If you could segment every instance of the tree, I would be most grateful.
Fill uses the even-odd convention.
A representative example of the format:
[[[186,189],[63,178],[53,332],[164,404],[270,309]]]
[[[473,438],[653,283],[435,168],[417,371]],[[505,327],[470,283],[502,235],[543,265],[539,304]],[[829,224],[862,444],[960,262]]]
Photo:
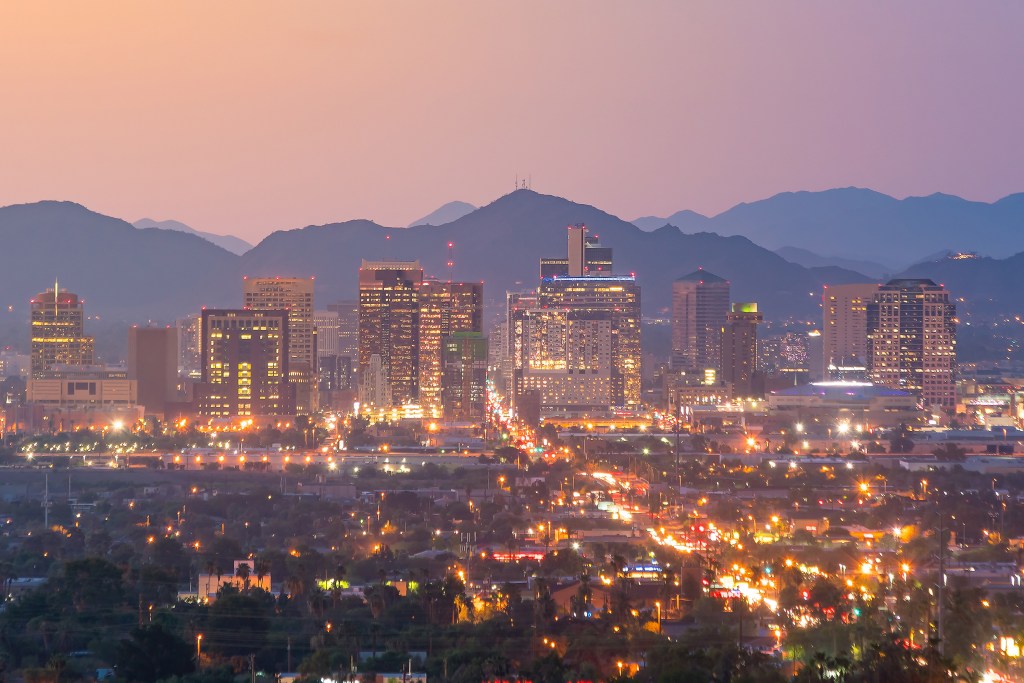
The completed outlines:
[[[235,577],[242,581],[244,591],[248,591],[250,584],[251,568],[248,563],[243,563],[239,564],[235,571]]]
[[[63,589],[69,592],[74,609],[79,612],[97,611],[114,605],[121,604],[124,600],[124,585],[121,569],[112,563],[102,558],[86,558],[69,562],[64,566],[63,579]]]
[[[211,650],[216,650],[225,655],[244,655],[258,651],[263,647],[269,627],[269,619],[272,608],[272,597],[259,591],[240,593],[224,590],[210,608],[207,629]]]
[[[898,429],[893,432],[890,437],[890,453],[908,453],[912,452],[914,448],[914,444],[909,435],[910,433],[907,424],[901,424]]]
[[[116,660],[116,668],[119,678],[144,683],[151,683],[172,676],[181,676],[192,672],[194,668],[191,645],[175,634],[167,630],[159,622],[132,630],[130,638],[124,639],[119,643]]]

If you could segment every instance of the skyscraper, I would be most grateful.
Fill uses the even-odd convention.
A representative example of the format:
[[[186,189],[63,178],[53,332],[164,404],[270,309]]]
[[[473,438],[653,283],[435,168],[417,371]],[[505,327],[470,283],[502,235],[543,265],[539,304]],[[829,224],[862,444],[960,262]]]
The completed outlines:
[[[398,405],[418,402],[419,364],[419,290],[423,281],[423,271],[418,261],[408,262],[371,262],[363,260],[359,273],[359,357],[360,399],[364,404],[382,406],[381,401],[387,400],[388,404]],[[371,372],[371,359],[375,356],[380,359],[373,364]]]
[[[128,379],[137,381],[137,401],[145,407],[145,415],[164,419],[166,405],[177,397],[178,333],[177,328],[163,327],[142,328],[133,326],[129,328],[128,343]]]
[[[944,287],[926,279],[894,279],[879,287],[867,309],[868,367],[871,379],[878,384],[911,392],[921,397],[925,404],[950,408],[955,405],[956,323],[955,305]]]
[[[178,344],[179,357],[178,364],[178,372],[186,378],[197,380],[201,378],[202,372],[201,325],[201,314],[196,314],[177,320]]]
[[[446,422],[469,422],[478,423],[486,417],[486,380],[488,357],[487,340],[480,332],[455,332],[445,338],[442,344],[442,370],[443,374],[441,398],[444,418]]]
[[[601,248],[600,260],[611,268],[612,250],[589,245],[585,226],[579,225],[568,228],[568,256],[564,259],[542,259],[541,272],[546,273],[535,293],[509,293],[505,359],[511,370],[512,388],[517,404],[522,400],[538,404],[542,412],[600,413],[617,408],[634,408],[640,405],[641,348],[640,343],[640,289],[632,276],[615,276],[601,269],[593,270],[590,249]],[[564,270],[550,270],[564,262]]]
[[[425,280],[419,290],[419,403],[427,410],[440,414],[442,407],[441,397],[444,377],[442,358],[442,349],[445,339],[455,333],[482,333],[483,315],[483,283],[445,282],[434,280]]]
[[[641,298],[640,289],[633,276],[585,276],[543,279],[538,289],[538,304],[542,308],[572,312],[577,321],[607,319],[611,370],[611,406],[632,408],[640,406],[641,390]],[[580,349],[570,348],[570,353],[579,353]],[[596,334],[598,329],[591,325],[591,331]]]
[[[359,348],[359,300],[342,300],[327,306],[327,310],[338,315],[338,355],[342,357],[347,356],[354,361],[358,358]]]
[[[754,379],[757,368],[757,325],[764,319],[755,303],[734,303],[721,330],[721,356],[722,378],[726,383],[732,386],[732,396],[740,398],[748,398],[758,393],[754,385]]]
[[[295,388],[288,380],[289,356],[288,352],[289,312],[284,310],[272,311],[245,310],[204,310],[201,319],[202,359],[202,382],[196,389],[197,413],[206,417],[286,416],[295,414]]]
[[[314,319],[314,278],[278,277],[245,278],[244,280],[244,308],[256,311],[269,311],[284,310],[288,312],[288,328],[289,381],[296,386],[296,409],[301,415],[313,412],[318,408],[316,380],[317,358],[317,340]]]
[[[547,258],[542,258],[540,262],[540,278],[592,275],[610,275],[613,271],[613,260],[612,249],[601,245],[596,235],[589,234],[585,226],[580,224],[568,226],[568,241],[567,256]]]
[[[338,356],[340,325],[340,318],[338,312],[327,310],[319,310],[314,312],[314,323],[317,333],[317,355],[319,359],[329,356]]]
[[[672,301],[672,367],[679,370],[702,371],[709,369],[721,370],[720,350],[721,346],[720,335],[729,311],[730,293],[730,282],[702,269],[678,278],[673,284]]]
[[[35,296],[31,301],[31,371],[33,377],[41,377],[55,365],[81,366],[94,364],[94,338],[84,334],[84,301],[72,292],[59,290],[59,286],[55,283],[55,287]]]
[[[855,283],[857,284],[829,285],[823,289],[822,303],[823,315],[823,373],[827,378],[830,374],[830,368],[861,364],[866,364],[868,360],[867,309],[879,288],[877,283]]]

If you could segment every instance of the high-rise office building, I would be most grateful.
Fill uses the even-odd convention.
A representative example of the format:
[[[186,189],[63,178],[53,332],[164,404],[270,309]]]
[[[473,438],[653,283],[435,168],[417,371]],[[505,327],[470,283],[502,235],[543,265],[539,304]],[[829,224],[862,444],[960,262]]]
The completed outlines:
[[[316,375],[317,371],[317,337],[314,319],[314,278],[280,277],[265,277],[251,278],[245,277],[244,282],[244,308],[256,311],[269,311],[286,310],[288,314],[288,328],[289,381],[296,386],[296,409],[301,414],[309,414],[318,408]]]
[[[925,404],[950,408],[955,405],[956,326],[955,307],[946,288],[927,279],[894,279],[879,287],[867,309],[868,369],[871,379],[878,384],[911,392],[921,397]]]
[[[582,319],[607,319],[609,324],[611,376],[611,407],[635,408],[641,404],[641,294],[633,276],[585,276],[581,277],[551,278],[543,280],[538,289],[538,303],[541,308],[570,311]]]
[[[567,259],[542,259],[541,272],[547,272],[535,293],[508,294],[507,334],[505,358],[511,369],[511,386],[518,405],[521,398],[539,404],[541,413],[567,413],[606,412],[618,408],[639,407],[641,358],[640,337],[640,289],[632,276],[615,276],[608,272],[590,268],[591,254],[585,226],[580,225],[569,228]],[[610,266],[612,262],[611,250],[602,248],[601,259]],[[544,270],[561,260],[566,270],[557,272]]]
[[[702,269],[678,278],[673,284],[672,299],[672,365],[674,369],[701,372],[708,369],[721,370],[720,350],[721,346],[720,335],[729,311],[730,299],[730,282]]]
[[[201,319],[201,314],[195,314],[177,320],[178,348],[179,353],[178,372],[182,377],[194,380],[200,379],[202,374]]]
[[[483,283],[447,282],[435,280],[425,280],[419,290],[419,402],[426,410],[439,416],[442,410],[441,398],[444,376],[442,357],[442,349],[445,339],[455,333],[482,333],[483,315]]]
[[[486,381],[488,358],[488,347],[486,338],[480,333],[459,331],[449,335],[442,341],[442,365],[443,375],[441,396],[444,420],[448,422],[466,422],[479,423],[486,418]]]
[[[408,262],[371,262],[363,260],[359,273],[359,357],[360,399],[365,405],[384,406],[417,403],[419,399],[419,322],[420,314],[419,291],[423,281],[423,271],[418,261]]]
[[[722,380],[732,386],[732,396],[739,398],[750,398],[758,393],[754,384],[755,375],[757,371],[757,325],[764,320],[755,303],[734,303],[731,308],[721,332],[721,352]]]
[[[164,419],[167,404],[177,399],[178,371],[178,332],[176,328],[142,328],[133,326],[129,328],[128,343],[128,378],[137,382],[137,401],[145,408],[145,415]]]
[[[868,358],[867,319],[867,307],[873,300],[880,286],[875,283],[857,283],[840,285],[828,285],[823,290],[822,302],[823,316],[822,344],[823,348],[823,375],[828,377],[836,373],[836,368],[867,364]]]
[[[204,310],[201,319],[202,381],[196,389],[197,413],[206,417],[287,416],[295,414],[295,388],[289,381],[289,311],[265,311],[245,310]]]
[[[94,364],[94,338],[84,334],[84,301],[75,294],[61,289],[55,282],[55,287],[37,295],[31,301],[31,371],[33,377],[41,377],[55,365],[74,366],[86,366]]]
[[[329,356],[339,356],[340,326],[340,318],[338,312],[327,310],[319,310],[314,312],[314,323],[317,334],[317,355],[319,359]]]
[[[327,306],[327,310],[338,315],[338,355],[351,357],[355,363],[359,353],[359,300],[342,300]]]

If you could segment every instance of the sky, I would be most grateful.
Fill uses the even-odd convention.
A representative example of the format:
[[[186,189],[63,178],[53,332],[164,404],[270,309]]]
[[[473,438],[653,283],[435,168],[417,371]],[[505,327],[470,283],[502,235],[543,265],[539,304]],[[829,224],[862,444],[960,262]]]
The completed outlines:
[[[987,202],[1024,189],[1023,3],[908,0],[901,2],[722,2],[570,0],[351,2],[190,1],[56,2],[30,0],[0,3],[0,205],[61,198],[122,219],[177,219],[198,229],[257,241],[271,231],[357,218],[402,226],[453,199],[483,205],[512,190],[517,176],[531,178],[534,190],[597,206],[626,219],[690,209],[709,214],[784,191],[861,185],[898,196],[945,192]]]

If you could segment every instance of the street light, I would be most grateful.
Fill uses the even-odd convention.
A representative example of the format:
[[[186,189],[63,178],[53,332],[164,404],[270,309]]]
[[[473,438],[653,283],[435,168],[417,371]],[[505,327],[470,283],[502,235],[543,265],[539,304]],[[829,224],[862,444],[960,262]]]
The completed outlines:
[[[196,639],[197,664],[197,667],[201,665],[201,643],[203,636],[202,634],[197,634]]]
[[[662,621],[661,602],[656,600],[655,605],[657,609],[657,617],[658,631],[659,635],[662,634]]]

